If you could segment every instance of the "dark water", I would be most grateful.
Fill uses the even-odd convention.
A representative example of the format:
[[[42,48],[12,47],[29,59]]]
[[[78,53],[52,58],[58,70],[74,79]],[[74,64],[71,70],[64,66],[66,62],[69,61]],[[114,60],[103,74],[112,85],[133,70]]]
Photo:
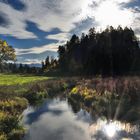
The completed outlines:
[[[30,107],[25,110],[23,114],[24,114],[23,121],[24,124],[27,129],[27,133],[24,138],[24,140],[140,140],[140,135],[139,126],[137,125],[133,125],[129,123],[124,123],[117,121],[106,121],[106,119],[102,117],[97,119],[92,115],[86,111],[82,109],[76,113],[74,113],[71,107],[72,106],[68,104],[67,100],[61,100],[58,98],[56,99],[50,100],[46,100],[41,106],[37,107]]]

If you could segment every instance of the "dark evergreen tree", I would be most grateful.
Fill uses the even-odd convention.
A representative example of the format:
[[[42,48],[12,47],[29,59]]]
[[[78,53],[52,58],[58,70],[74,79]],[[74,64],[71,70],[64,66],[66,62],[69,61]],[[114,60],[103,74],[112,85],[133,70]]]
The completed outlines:
[[[127,74],[135,72],[135,73],[140,71],[140,50],[139,46],[138,41],[133,30],[130,28],[124,28],[124,29],[120,26],[116,29],[111,26],[107,28],[103,31],[99,33],[95,31],[95,28],[91,28],[89,31],[88,35],[82,34],[81,39],[78,38],[78,36],[74,35],[72,37],[64,46],[59,46],[58,52],[59,54],[59,58],[58,62],[59,64],[59,68],[64,72],[81,73],[91,75],[101,74],[102,75],[118,75]]]

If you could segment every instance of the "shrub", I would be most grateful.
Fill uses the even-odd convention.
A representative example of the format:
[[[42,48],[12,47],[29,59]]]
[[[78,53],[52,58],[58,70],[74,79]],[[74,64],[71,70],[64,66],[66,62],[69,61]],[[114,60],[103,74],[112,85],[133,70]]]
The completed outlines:
[[[94,98],[92,95],[89,95],[85,97],[84,100],[85,105],[89,107],[90,106],[91,106],[95,99]]]
[[[7,134],[10,133],[13,128],[18,128],[19,126],[19,116],[15,115],[15,116],[10,114],[6,112],[0,111],[0,132],[3,132]]]
[[[48,95],[47,91],[44,90],[44,91],[37,92],[31,91],[30,92],[25,94],[24,97],[28,100],[30,104],[34,104],[41,101],[41,100],[45,99]]]
[[[1,110],[14,114],[19,114],[27,107],[28,103],[28,102],[25,98],[15,97],[13,99],[9,99],[1,101],[0,104],[0,110]]]
[[[10,132],[9,136],[9,140],[21,140],[25,133],[25,130],[23,129],[14,129]]]
[[[7,140],[7,138],[5,134],[4,133],[0,133],[0,140]]]

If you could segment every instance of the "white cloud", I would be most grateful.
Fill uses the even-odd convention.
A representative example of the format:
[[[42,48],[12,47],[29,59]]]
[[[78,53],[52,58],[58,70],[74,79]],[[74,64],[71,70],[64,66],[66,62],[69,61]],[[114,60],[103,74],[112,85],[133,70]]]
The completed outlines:
[[[92,4],[92,0],[56,0],[52,1],[46,0],[33,0],[27,1],[29,0],[24,0],[25,5],[27,5],[27,11],[26,11],[28,19],[29,19],[33,22],[37,23],[40,29],[47,31],[49,31],[54,28],[58,28],[64,32],[68,32],[75,27],[74,23],[79,22],[87,17],[90,13],[89,11],[90,7],[88,7]]]
[[[20,63],[22,63],[22,64],[41,64],[42,61],[38,59],[24,59],[24,61],[21,62]],[[19,62],[18,62],[19,63]]]
[[[24,13],[25,12],[21,12],[14,9],[10,6],[6,4],[2,3],[0,3],[0,11],[3,13],[5,13],[5,15],[9,16],[7,17],[10,22],[8,26],[9,27],[6,27],[0,26],[0,34],[9,35],[19,38],[23,39],[26,38],[36,38],[36,36],[32,33],[26,30],[26,25],[25,21],[26,19]]]
[[[79,22],[83,19],[85,19],[90,13],[88,9],[89,9],[89,5],[92,4],[92,0],[56,0],[52,1],[48,0],[20,0],[25,4],[26,8],[24,11],[19,11],[14,9],[9,5],[4,3],[0,3],[0,11],[1,11],[7,15],[10,21],[10,23],[8,27],[0,27],[0,33],[3,34],[9,34],[18,38],[35,38],[36,36],[32,33],[26,30],[27,24],[26,26],[26,21],[31,21],[37,24],[40,29],[44,31],[49,31],[54,28],[58,28],[63,31],[68,33],[71,29],[75,28],[75,24],[73,23]]]
[[[58,28],[64,32],[68,32],[77,26],[73,23],[77,23],[87,18],[87,17],[91,17],[97,22],[98,22],[100,27],[105,26],[109,24],[115,25],[115,26],[119,24],[126,25],[131,24],[132,20],[133,20],[134,16],[133,17],[134,11],[131,10],[133,9],[123,8],[122,8],[120,4],[122,3],[126,4],[132,1],[133,0],[75,0],[52,0],[54,1],[46,0],[20,0],[25,4],[26,8],[27,9],[23,11],[19,11],[14,9],[9,5],[2,3],[0,3],[0,11],[4,12],[8,17],[10,21],[10,25],[7,27],[0,27],[0,33],[5,34],[9,34],[18,38],[35,38],[36,36],[32,33],[26,30],[26,21],[31,21],[37,24],[40,29],[44,31],[49,31],[54,28]],[[93,3],[97,3],[95,7]]]
[[[61,42],[65,42],[68,38],[70,31],[76,28],[76,24],[75,24],[87,19],[87,18],[91,18],[94,22],[94,23],[98,23],[96,25],[92,25],[98,28],[104,28],[108,25],[118,26],[119,25],[126,26],[131,26],[135,29],[140,28],[140,23],[139,14],[135,9],[129,8],[127,8],[123,5],[128,4],[128,3],[134,1],[132,0],[51,0],[19,0],[21,1],[25,4],[26,8],[24,11],[19,11],[14,9],[9,5],[2,3],[0,3],[0,11],[6,14],[7,15],[10,22],[9,26],[5,27],[0,26],[0,34],[10,35],[15,37],[24,39],[25,38],[37,38],[35,34],[26,30],[27,25],[25,21],[30,21],[36,24],[38,27],[40,29],[47,32],[54,28],[58,28],[63,32],[61,33],[47,36],[48,39],[55,39],[59,41],[59,43]],[[35,47],[28,49],[16,49],[16,50],[18,54],[27,53],[39,53],[48,50],[57,50],[57,46],[58,44],[52,43],[54,44],[51,44],[39,47]],[[81,32],[87,29],[85,26],[85,29],[82,29]]]
[[[34,47],[27,49],[23,49],[15,48],[16,52],[16,55],[31,54],[38,54],[42,53],[46,51],[55,51],[56,52],[58,48],[59,45],[63,45],[60,43],[51,43],[53,44],[43,45],[45,46]]]
[[[124,27],[127,26],[132,26],[132,25],[134,18],[134,14],[132,10],[128,8],[122,8],[120,4],[120,3],[124,2],[128,2],[130,0],[122,0],[118,2],[119,1],[113,0],[109,0],[111,1],[106,0],[102,2],[101,1],[100,6],[99,4],[97,8],[95,8],[95,12],[94,16],[97,23],[98,23],[98,27],[103,28],[103,29],[107,27],[106,26],[110,25],[114,27],[118,27],[116,26],[120,25]]]
[[[49,35],[45,38],[50,39],[57,40],[61,43],[65,43],[65,41],[69,39],[70,34],[68,33],[59,33],[57,34]]]

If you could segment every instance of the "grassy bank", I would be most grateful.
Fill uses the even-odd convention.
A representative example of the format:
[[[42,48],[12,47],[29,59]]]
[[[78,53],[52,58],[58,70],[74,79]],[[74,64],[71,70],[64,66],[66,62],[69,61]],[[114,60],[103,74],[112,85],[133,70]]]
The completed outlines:
[[[21,115],[25,108],[26,109],[28,105],[32,104],[33,105],[37,104],[41,102],[46,98],[48,97],[52,98],[57,95],[61,92],[61,93],[72,86],[72,82],[73,84],[75,82],[68,79],[61,79],[38,76],[22,75],[13,75],[1,74],[0,77],[0,140],[21,140],[22,136],[24,135],[25,131],[23,127],[20,123],[22,117]]]
[[[48,77],[38,76],[26,75],[12,74],[0,74],[0,85],[21,85],[26,84],[37,81],[46,80],[50,78]]]
[[[97,118],[102,116],[110,120],[114,120],[113,119],[126,122],[130,122],[132,123],[136,121],[140,122],[139,118],[140,116],[140,77],[119,77],[117,78],[101,78],[85,79],[77,83],[75,87],[69,92],[68,97],[69,101],[72,105],[75,112],[79,112],[80,108],[85,108],[97,117]]]
[[[14,97],[10,99],[5,99],[1,100],[0,105],[0,140],[20,140],[24,134],[25,130],[24,129],[20,123],[20,121],[22,116],[21,115],[24,109],[26,109],[27,105],[28,105],[28,101],[24,98]]]
[[[24,134],[25,131],[23,127],[20,123],[22,117],[21,115],[24,109],[26,109],[28,105],[33,100],[38,100],[46,96],[43,96],[43,93],[39,92],[41,93],[34,94],[32,93],[31,97],[33,97],[29,101],[27,97],[26,99],[28,92],[30,96],[29,90],[35,83],[39,83],[41,81],[50,79],[48,78],[50,77],[34,76],[28,75],[4,74],[0,74],[0,140],[20,140]]]

